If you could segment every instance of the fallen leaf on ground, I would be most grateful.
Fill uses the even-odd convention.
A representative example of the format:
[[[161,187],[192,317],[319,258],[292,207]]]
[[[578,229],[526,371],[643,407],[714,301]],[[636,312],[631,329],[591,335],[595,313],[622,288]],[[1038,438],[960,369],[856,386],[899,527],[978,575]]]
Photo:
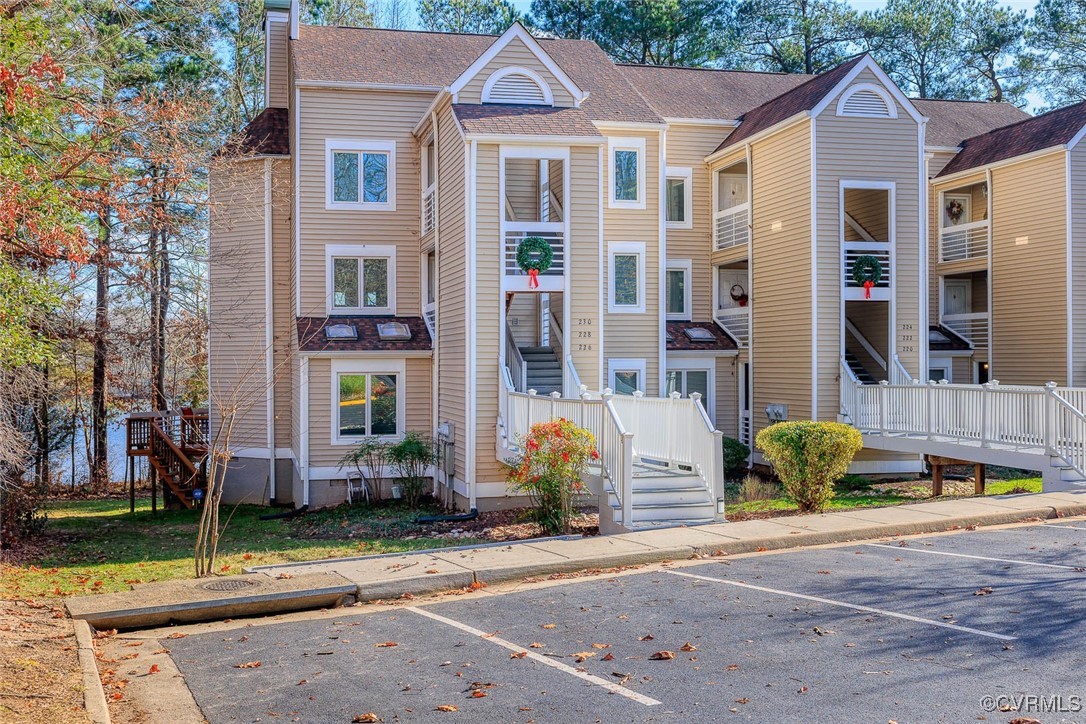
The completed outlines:
[[[734,700],[736,702],[734,703],[745,704],[749,703],[749,699],[745,697]]]
[[[300,686],[307,684],[307,680],[306,679],[302,679],[298,681],[297,685]]]
[[[384,643],[379,643],[374,646],[380,648],[389,648],[396,647],[398,644],[395,642],[382,642]]]
[[[663,650],[664,651],[659,651],[649,656],[649,660],[671,660],[675,658],[674,652]]]
[[[374,724],[381,721],[377,715],[373,712],[368,712],[368,713],[357,715],[352,719],[352,724]]]
[[[650,641],[654,639],[654,637],[650,634],[646,634],[646,635],[639,638],[638,640],[641,641]]]
[[[727,672],[728,671],[734,671],[739,670],[740,666],[737,664],[731,664],[726,667]]]
[[[614,658],[613,654],[609,653],[608,653],[600,660],[605,661],[610,661],[614,659]]]
[[[606,649],[611,647],[611,645],[610,644],[598,643],[593,643],[591,648],[602,649]]]
[[[543,648],[544,646],[545,645],[539,642],[534,642],[529,645],[530,648]]]
[[[258,668],[262,666],[262,661],[252,661],[248,662],[234,665],[234,668],[243,669]]]
[[[277,579],[283,580],[287,580],[293,578],[293,575],[288,573],[282,573],[278,574]]]
[[[595,652],[588,651],[584,651],[573,654],[576,663],[581,663],[590,658],[596,656]]]
[[[552,623],[547,623],[549,624],[543,624],[540,628],[547,629],[554,629],[556,628],[556,624]]]
[[[982,596],[990,594],[993,592],[993,588],[989,586],[981,588],[974,592],[973,596]]]
[[[483,698],[488,696],[487,692],[482,690],[474,690],[471,694],[471,698]]]
[[[681,648],[680,646],[680,651],[687,652],[692,652],[697,651],[697,647],[690,642],[686,642]]]
[[[435,707],[435,711],[450,712],[457,712],[459,708],[454,705],[448,704],[443,704]]]
[[[169,639],[179,639],[183,638],[187,636],[187,634],[179,632],[169,634],[166,638]]]
[[[528,651],[521,651],[519,652],[515,652],[509,655],[511,659],[515,659],[526,658]]]
[[[160,667],[156,664],[152,664],[148,670],[148,674],[155,674],[160,672]]]

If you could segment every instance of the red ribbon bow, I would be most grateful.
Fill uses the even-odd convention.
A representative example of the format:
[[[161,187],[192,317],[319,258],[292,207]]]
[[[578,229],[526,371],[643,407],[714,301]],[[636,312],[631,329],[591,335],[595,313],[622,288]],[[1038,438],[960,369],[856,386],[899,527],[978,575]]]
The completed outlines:
[[[528,270],[529,280],[529,287],[533,289],[539,287],[538,274],[539,276],[539,270],[533,268]]]
[[[874,281],[869,280],[863,281],[863,286],[865,290],[865,299],[871,299],[871,290],[875,285]]]

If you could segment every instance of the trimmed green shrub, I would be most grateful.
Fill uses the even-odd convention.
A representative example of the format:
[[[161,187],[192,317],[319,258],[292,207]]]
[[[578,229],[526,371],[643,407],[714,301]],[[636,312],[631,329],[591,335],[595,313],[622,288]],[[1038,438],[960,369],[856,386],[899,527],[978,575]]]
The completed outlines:
[[[756,442],[782,482],[786,495],[799,505],[801,512],[821,511],[834,496],[834,483],[844,474],[855,455],[862,447],[862,437],[858,430],[846,424],[833,422],[795,421],[778,423],[762,430],[757,436]]]
[[[429,466],[435,462],[435,447],[431,438],[423,433],[415,431],[408,431],[401,440],[388,447],[387,457],[397,471],[399,478],[398,483],[402,490],[404,499],[410,508],[418,508],[426,480],[425,475]]]
[[[738,440],[724,436],[722,440],[723,465],[725,475],[729,478],[738,478],[745,473],[750,452],[750,448]]]

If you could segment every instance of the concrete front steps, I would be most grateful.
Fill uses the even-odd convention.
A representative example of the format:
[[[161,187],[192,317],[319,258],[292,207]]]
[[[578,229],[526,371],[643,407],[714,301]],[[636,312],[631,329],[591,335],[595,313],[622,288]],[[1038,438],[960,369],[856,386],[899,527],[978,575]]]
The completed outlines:
[[[715,501],[698,476],[681,470],[654,467],[638,463],[635,467],[633,482],[632,522],[625,524],[619,499],[608,484],[606,491],[606,507],[601,505],[601,532],[642,530],[651,528],[710,523],[715,519]]]
[[[518,347],[527,367],[527,383],[528,389],[535,389],[539,395],[547,395],[555,391],[562,392],[563,378],[562,365],[552,347]]]

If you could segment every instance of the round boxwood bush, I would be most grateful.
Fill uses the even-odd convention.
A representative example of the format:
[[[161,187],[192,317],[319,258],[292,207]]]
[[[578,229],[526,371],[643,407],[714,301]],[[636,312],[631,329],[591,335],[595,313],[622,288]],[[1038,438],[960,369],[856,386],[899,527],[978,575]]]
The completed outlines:
[[[737,478],[744,474],[750,453],[750,448],[745,444],[735,439],[727,437],[722,437],[722,444],[723,464],[725,475],[730,478]]]
[[[834,483],[845,474],[854,456],[862,447],[862,437],[858,430],[846,424],[834,422],[794,421],[774,424],[758,433],[756,442],[782,482],[786,495],[799,505],[801,512],[822,511],[834,495]]]

